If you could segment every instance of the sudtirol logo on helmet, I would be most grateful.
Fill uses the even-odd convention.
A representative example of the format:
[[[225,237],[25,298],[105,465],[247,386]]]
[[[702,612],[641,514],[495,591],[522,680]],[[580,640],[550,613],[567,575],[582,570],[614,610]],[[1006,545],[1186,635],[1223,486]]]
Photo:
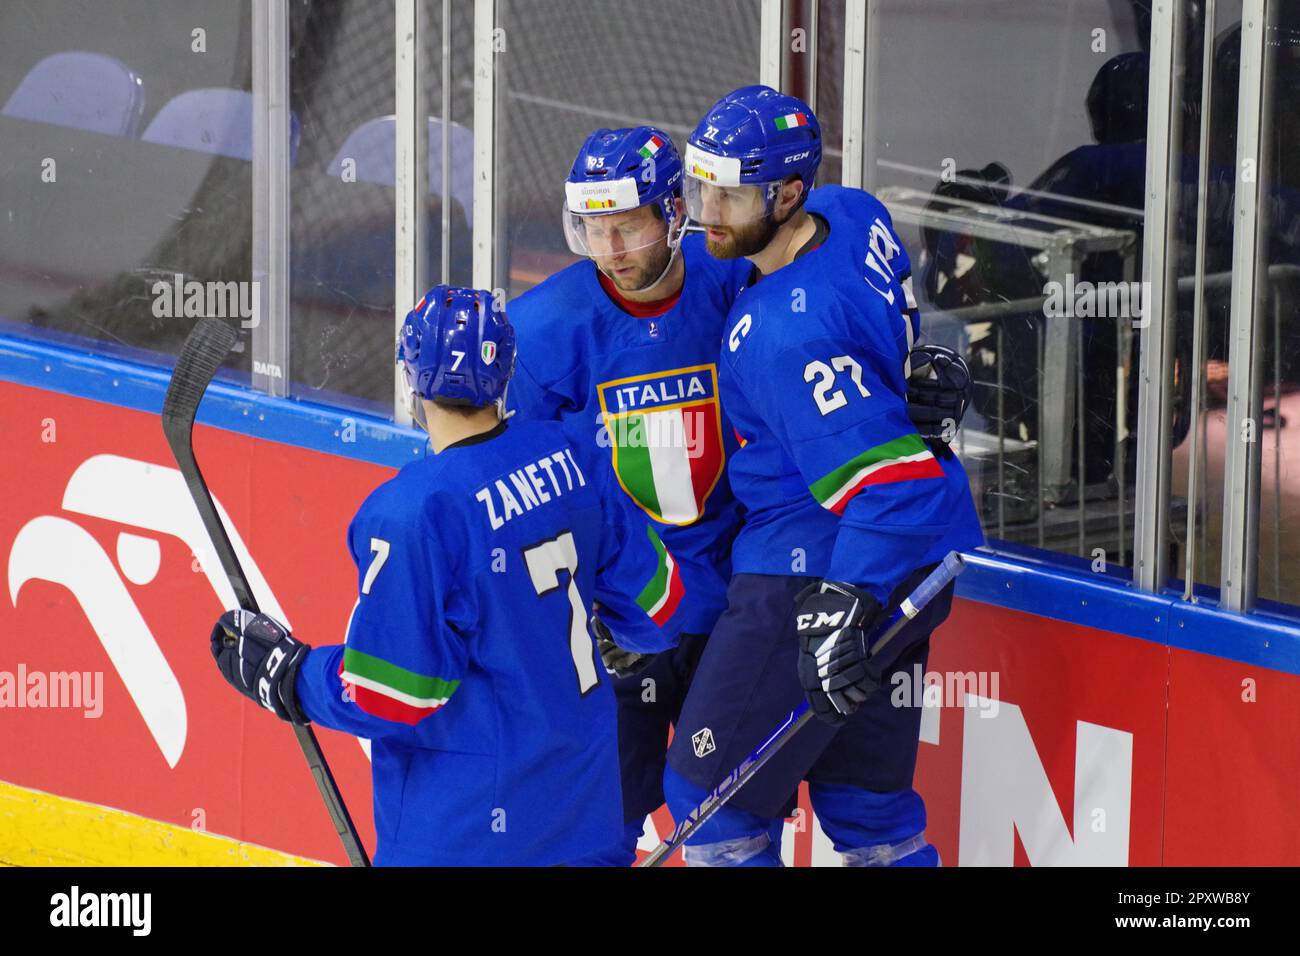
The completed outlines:
[[[564,233],[571,252],[592,259],[597,269],[623,292],[646,292],[667,276],[674,262],[686,224],[681,199],[683,176],[681,159],[668,134],[654,127],[641,126],[614,130],[600,128],[589,135],[580,148],[565,184]]]
[[[410,394],[411,417],[423,428],[427,425],[421,398],[441,404],[479,408],[495,404],[503,417],[506,389],[514,370],[516,353],[515,331],[489,291],[442,285],[432,288],[407,316],[397,340],[396,362],[402,364]]]
[[[752,85],[733,91],[713,105],[691,135],[686,146],[683,196],[689,219],[705,228],[710,253],[722,259],[753,254],[765,246],[778,227],[801,207],[815,178],[822,154],[820,123],[810,108],[801,100],[761,85]],[[783,209],[779,200],[783,185],[795,179],[802,183],[802,192],[795,203]]]

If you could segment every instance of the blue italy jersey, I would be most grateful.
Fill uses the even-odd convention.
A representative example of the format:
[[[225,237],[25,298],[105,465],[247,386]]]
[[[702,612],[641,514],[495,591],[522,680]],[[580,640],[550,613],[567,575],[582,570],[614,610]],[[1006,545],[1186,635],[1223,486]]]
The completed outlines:
[[[343,646],[315,647],[302,664],[295,688],[311,721],[371,739],[378,865],[547,865],[574,859],[618,842],[623,825],[614,694],[587,627],[593,598],[622,647],[652,652],[673,646],[680,630],[681,575],[650,525],[616,488],[605,457],[583,452],[556,423],[511,422],[408,466],[370,495],[349,527],[348,544],[357,567],[359,594]]]
[[[724,318],[748,271],[747,262],[723,263],[708,255],[701,236],[689,235],[681,242],[686,274],[678,303],[659,317],[637,318],[619,308],[602,289],[594,263],[584,260],[561,271],[512,302],[507,309],[518,336],[518,363],[507,398],[522,417],[565,421],[576,438],[609,456],[623,490],[653,522],[685,575],[687,596],[681,613],[684,633],[708,633],[726,604],[725,592],[730,575],[730,546],[740,519],[726,473],[726,462],[737,446],[734,432],[719,402],[717,376],[718,349]]]
[[[742,445],[730,463],[731,484],[747,515],[733,549],[733,569],[739,573],[818,576],[863,586],[882,601],[914,569],[940,559],[949,549],[974,549],[983,540],[964,470],[956,458],[937,460],[911,423],[906,410],[907,357],[919,330],[919,317],[910,291],[910,263],[883,204],[863,191],[827,185],[810,192],[806,207],[826,220],[831,231],[821,245],[742,292],[731,309],[722,348],[721,393]]]

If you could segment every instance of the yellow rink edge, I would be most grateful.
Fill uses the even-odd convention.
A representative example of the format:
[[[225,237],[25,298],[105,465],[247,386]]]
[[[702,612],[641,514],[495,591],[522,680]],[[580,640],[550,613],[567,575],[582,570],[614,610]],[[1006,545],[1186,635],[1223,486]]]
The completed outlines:
[[[230,866],[327,866],[327,863],[156,820],[123,811],[0,782],[0,864],[14,866],[165,866],[225,867]]]

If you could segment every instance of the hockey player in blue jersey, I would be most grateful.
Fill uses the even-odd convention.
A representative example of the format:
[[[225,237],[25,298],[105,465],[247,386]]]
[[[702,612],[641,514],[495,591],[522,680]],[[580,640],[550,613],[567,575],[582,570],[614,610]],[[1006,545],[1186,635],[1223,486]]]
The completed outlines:
[[[607,660],[622,677],[615,679],[627,825],[620,862],[631,863],[646,815],[663,803],[662,781],[670,725],[675,723],[708,635],[725,606],[731,547],[741,516],[727,477],[725,464],[737,447],[735,431],[717,397],[718,348],[726,315],[749,275],[748,263],[710,257],[701,235],[686,235],[681,157],[667,133],[653,127],[594,130],[580,147],[567,180],[563,227],[570,249],[584,258],[513,301],[509,308],[520,339],[520,363],[510,392],[512,405],[522,417],[566,421],[610,456],[622,487],[652,521],[681,566],[689,595],[683,606],[683,636],[678,647],[635,670],[634,658],[610,647]],[[927,432],[941,445],[942,426],[961,396],[943,381],[918,378],[912,413],[932,426]]]
[[[685,155],[684,197],[690,218],[705,227],[709,252],[723,260],[744,262],[750,279],[728,314],[721,351],[718,388],[741,445],[728,465],[731,485],[746,514],[733,548],[727,609],[715,626],[680,716],[664,781],[669,807],[679,821],[806,695],[817,716],[687,842],[688,865],[778,865],[782,818],[792,810],[799,780],[808,780],[814,812],[847,864],[933,865],[939,860],[924,836],[925,806],[911,785],[918,743],[920,708],[891,706],[890,675],[926,662],[929,634],[947,616],[952,590],[926,607],[878,658],[869,656],[863,636],[951,549],[973,549],[983,541],[963,469],[954,456],[935,453],[908,418],[909,351],[920,330],[906,254],[885,208],[870,194],[832,185],[810,191],[821,156],[820,126],[808,105],[763,86],[739,89],[715,104],[693,133]]]
[[[519,338],[519,364],[509,397],[520,417],[565,421],[593,452],[608,457],[626,494],[652,522],[680,566],[688,593],[681,607],[683,635],[677,648],[640,664],[610,647],[609,664],[625,676],[615,679],[627,825],[620,862],[631,864],[646,815],[663,803],[662,781],[670,724],[675,722],[705,640],[726,603],[730,548],[740,517],[724,468],[737,442],[718,399],[717,362],[723,319],[749,271],[740,263],[718,261],[707,254],[701,235],[684,236],[681,157],[666,132],[645,126],[594,132],[582,143],[565,186],[564,230],[571,250],[584,258],[509,303],[510,314]]]
[[[617,489],[604,455],[592,455],[559,424],[504,420],[504,395],[515,361],[515,333],[488,292],[438,286],[408,316],[397,347],[413,396],[413,415],[429,432],[433,455],[408,465],[369,496],[350,525],[347,542],[357,568],[358,595],[342,645],[310,648],[269,617],[238,610],[224,614],[211,635],[213,655],[231,685],[288,721],[319,724],[371,739],[378,865],[538,865],[593,862],[621,837],[622,824],[614,697],[587,627],[594,599],[619,646],[645,654],[673,646],[680,632],[681,574],[656,534]]]

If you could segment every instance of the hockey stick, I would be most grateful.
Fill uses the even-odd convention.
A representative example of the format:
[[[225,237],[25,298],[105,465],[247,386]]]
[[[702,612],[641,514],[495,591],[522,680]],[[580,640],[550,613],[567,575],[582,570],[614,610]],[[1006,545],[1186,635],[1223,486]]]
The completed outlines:
[[[248,580],[238,560],[194,455],[192,431],[198,407],[213,376],[238,339],[238,334],[229,325],[212,318],[203,318],[187,337],[179,356],[163,403],[162,420],[164,434],[228,579],[242,608],[257,614],[259,609]],[[352,866],[370,866],[369,860],[311,726],[293,724],[293,729]]]
[[[639,867],[658,867],[722,806],[814,716],[805,699],[785,717],[780,725],[705,798],[648,857],[638,863]],[[952,550],[935,570],[928,575],[873,632],[870,652],[873,656],[965,569],[965,564],[959,553]]]

